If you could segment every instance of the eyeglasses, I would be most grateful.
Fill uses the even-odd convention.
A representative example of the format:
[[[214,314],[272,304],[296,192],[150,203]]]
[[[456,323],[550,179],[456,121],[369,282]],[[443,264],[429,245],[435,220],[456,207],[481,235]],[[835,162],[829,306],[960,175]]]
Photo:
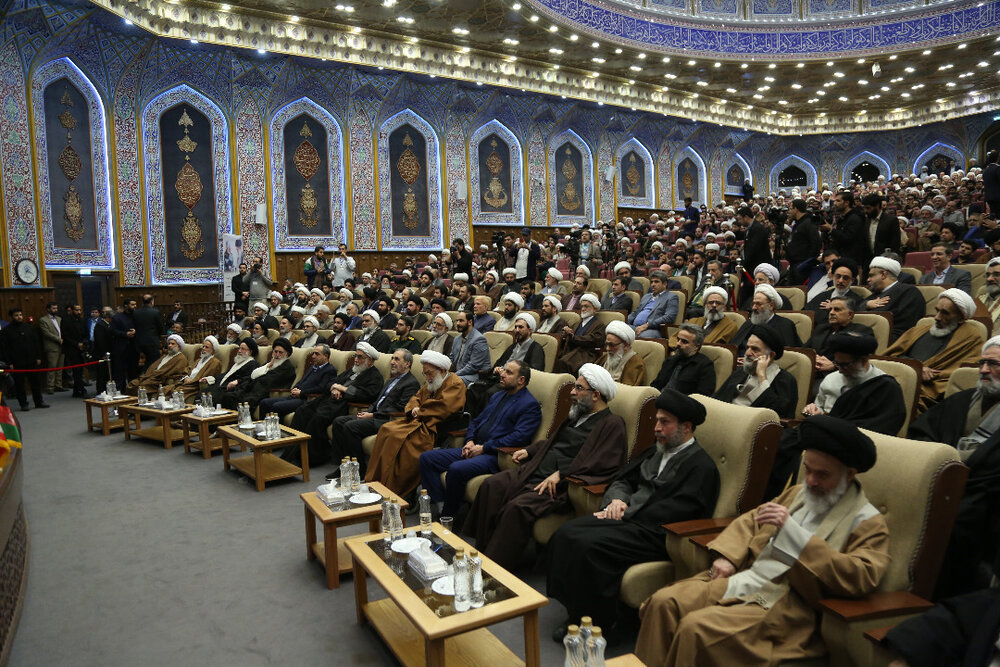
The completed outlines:
[[[573,385],[573,389],[578,393],[582,392],[586,392],[593,391],[590,387],[586,387],[578,383],[577,383]]]
[[[852,361],[840,362],[833,360],[833,365],[839,369],[848,368],[856,363],[856,361]]]
[[[1000,369],[1000,360],[991,359],[987,359],[983,358],[978,360],[977,364],[980,368],[985,364],[992,370]]]

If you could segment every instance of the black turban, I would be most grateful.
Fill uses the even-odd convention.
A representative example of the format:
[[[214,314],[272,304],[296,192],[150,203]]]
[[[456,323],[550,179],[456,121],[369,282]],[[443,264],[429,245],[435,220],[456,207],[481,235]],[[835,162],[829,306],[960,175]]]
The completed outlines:
[[[774,354],[774,360],[781,359],[784,350],[784,346],[780,336],[775,329],[762,325],[753,325],[750,330],[749,334],[758,337]]]
[[[691,422],[694,427],[701,424],[706,420],[706,409],[700,402],[674,389],[665,388],[656,401],[656,408],[664,410],[675,416],[679,422]]]
[[[816,415],[805,418],[798,431],[800,447],[804,450],[811,449],[823,452],[839,460],[846,466],[864,472],[872,468],[876,461],[876,449],[873,441],[850,422],[826,415]]]

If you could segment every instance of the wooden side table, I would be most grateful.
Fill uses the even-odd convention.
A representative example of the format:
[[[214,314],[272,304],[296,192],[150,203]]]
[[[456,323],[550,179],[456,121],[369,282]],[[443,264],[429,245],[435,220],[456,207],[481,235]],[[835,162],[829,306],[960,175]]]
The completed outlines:
[[[224,425],[217,428],[222,441],[224,471],[228,471],[232,466],[255,481],[257,492],[263,491],[267,482],[301,475],[303,483],[309,481],[308,445],[309,435],[282,425],[282,437],[274,440],[262,441],[253,436],[244,434],[236,426]],[[299,445],[302,467],[297,466],[286,461],[271,453],[273,449],[281,449],[295,445]],[[244,457],[230,458],[230,440],[245,449],[249,448],[253,454]]]
[[[328,589],[338,588],[340,584],[340,576],[352,570],[352,559],[344,543],[346,538],[337,538],[337,528],[368,521],[369,533],[380,533],[381,529],[380,525],[382,509],[381,502],[365,505],[352,505],[348,503],[339,508],[327,506],[319,497],[315,491],[299,495],[304,505],[307,554],[307,560],[318,560],[326,572],[326,584]],[[382,495],[384,499],[395,500],[403,511],[410,506],[406,501],[378,482],[368,482],[369,490]],[[316,520],[322,524],[324,541],[317,542]],[[405,513],[401,512],[403,523],[405,528]]]
[[[190,453],[192,448],[200,451],[205,459],[211,458],[213,452],[222,449],[223,441],[221,437],[210,438],[209,433],[211,428],[224,424],[232,423],[237,420],[238,412],[231,410],[225,410],[223,414],[200,417],[193,412],[181,416],[184,449],[185,453]],[[198,439],[195,440],[191,438],[193,429],[197,431]]]
[[[110,414],[111,407],[119,407],[136,403],[136,397],[124,396],[116,399],[104,401],[93,398],[84,400],[88,431],[93,431],[96,427],[105,436],[109,435],[111,431],[124,428],[124,418],[120,416],[116,419],[111,419]],[[100,421],[95,421],[93,414],[94,408],[99,409]]]
[[[124,412],[124,434],[126,440],[131,440],[133,436],[142,437],[162,442],[166,449],[172,448],[174,441],[183,439],[183,430],[171,427],[171,421],[194,410],[194,406],[187,405],[182,408],[159,409],[151,406],[142,406],[135,404],[121,407],[119,411]],[[151,418],[156,421],[156,426],[143,428],[141,422],[143,416]],[[135,429],[130,428],[129,415],[133,415],[135,419]]]

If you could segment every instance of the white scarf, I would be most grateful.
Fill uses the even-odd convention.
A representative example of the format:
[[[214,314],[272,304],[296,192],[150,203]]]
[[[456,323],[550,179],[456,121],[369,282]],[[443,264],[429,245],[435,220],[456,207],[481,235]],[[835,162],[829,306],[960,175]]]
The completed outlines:
[[[538,327],[537,331],[541,333],[546,333],[550,332],[555,324],[559,317],[557,314],[545,319],[544,319]]]
[[[305,348],[313,347],[317,344],[318,340],[318,336],[315,332],[312,335],[304,338],[299,341],[300,347]]]
[[[208,355],[202,354],[197,363],[191,370],[181,381],[190,381],[197,377],[200,370],[202,368],[207,364],[209,360],[213,358],[215,354],[210,354]]]
[[[163,356],[157,366],[156,370],[160,370],[169,362],[181,352],[173,352]]]
[[[240,367],[252,359],[252,356],[242,357],[237,355],[232,365],[223,376],[219,384],[224,386],[231,375],[235,373]],[[208,378],[209,384],[214,384],[214,378]]]
[[[257,379],[268,373],[269,371],[277,368],[287,361],[287,357],[280,359],[272,359],[271,364],[266,364],[255,369],[251,374],[251,379]]]

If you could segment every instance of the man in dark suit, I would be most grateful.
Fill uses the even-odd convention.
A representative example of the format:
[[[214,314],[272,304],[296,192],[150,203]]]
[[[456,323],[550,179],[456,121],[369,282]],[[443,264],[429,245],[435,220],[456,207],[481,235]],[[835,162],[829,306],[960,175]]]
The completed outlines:
[[[996,150],[991,150],[987,156],[987,164],[982,173],[984,193],[984,198],[988,209],[987,214],[994,220],[1000,219],[1000,165],[997,160],[1000,159],[1000,151]]]
[[[70,370],[73,381],[73,397],[84,398],[86,394],[83,378],[83,368],[78,365],[85,361],[85,355],[89,354],[89,346],[86,325],[83,319],[82,307],[78,304],[73,304],[70,310],[70,314],[62,319],[63,348],[67,366],[74,365],[78,366]]]
[[[114,341],[112,352],[112,375],[119,391],[124,391],[129,381],[139,375],[138,359],[139,353],[136,338],[137,332],[133,315],[136,307],[136,299],[129,298],[124,301],[122,312],[115,314],[110,323],[110,328]]]
[[[136,331],[136,345],[139,353],[145,355],[145,361],[146,367],[160,356],[161,338],[166,332],[160,312],[155,306],[154,297],[150,294],[144,294],[143,299],[143,306],[133,312],[134,327]]]
[[[769,231],[764,221],[755,221],[753,211],[745,205],[737,213],[737,219],[740,224],[747,226],[746,230],[743,251],[744,261],[743,265],[748,271],[762,263],[772,264],[773,260],[769,243]]]
[[[792,200],[788,215],[794,222],[792,234],[786,248],[786,253],[790,266],[790,276],[792,284],[802,284],[807,277],[800,274],[797,267],[804,262],[817,257],[822,249],[822,238],[817,224],[809,212],[805,201],[799,198]]]
[[[944,244],[938,243],[933,245],[930,251],[930,260],[933,268],[921,277],[919,284],[924,285],[951,285],[971,295],[971,274],[966,270],[957,268],[951,265],[950,258],[951,254],[950,249]]]
[[[258,406],[261,415],[277,412],[281,417],[293,412],[298,408],[305,404],[310,394],[323,394],[327,392],[337,374],[336,369],[329,363],[330,349],[327,345],[321,344],[314,347],[310,355],[311,367],[303,373],[302,378],[292,388],[289,397],[269,397],[262,400]]]
[[[834,212],[836,220],[836,226],[826,221],[820,225],[820,230],[829,235],[830,243],[837,251],[840,257],[849,257],[862,262],[867,255],[867,249],[870,244],[868,237],[863,213],[860,208],[856,207],[853,193],[849,191],[836,192],[834,199]]]
[[[530,313],[520,311],[515,318],[514,327],[511,332],[514,340],[513,344],[505,350],[492,367],[480,372],[480,379],[467,386],[465,410],[473,417],[477,416],[484,408],[490,396],[501,389],[499,382],[499,374],[507,362],[513,360],[521,361],[534,370],[545,371],[545,357],[543,347],[531,338],[531,334],[537,326],[534,316]]]
[[[864,258],[854,258],[864,266],[874,257],[887,251],[898,252],[901,240],[899,223],[897,217],[884,211],[884,201],[878,193],[871,193],[862,198],[862,206],[867,223],[865,230],[866,248],[868,252]]]
[[[531,239],[531,230],[525,226],[522,230],[520,239],[511,244],[506,250],[507,258],[507,266],[515,268],[515,281],[520,282],[527,280],[534,281],[537,277],[537,262],[541,255],[540,246]]]
[[[791,320],[780,316],[775,313],[781,302],[781,297],[771,285],[761,284],[756,287],[751,307],[750,317],[731,339],[730,343],[738,348],[739,357],[743,356],[754,327],[761,326],[775,331],[785,347],[801,347],[801,340],[798,335],[795,325]]]
[[[700,327],[690,324],[681,324],[676,335],[677,345],[675,351],[664,361],[656,378],[649,384],[658,390],[672,389],[686,395],[695,393],[709,396],[715,391],[716,379],[714,365],[711,359],[700,353],[704,339],[704,332]]]
[[[540,310],[543,296],[535,294],[534,280],[526,280],[521,283],[520,294],[524,302],[524,309],[529,310]]]
[[[356,415],[344,415],[336,417],[332,422],[330,440],[332,448],[331,460],[336,462],[345,456],[356,457],[359,461],[362,480],[367,470],[367,460],[362,447],[362,439],[376,434],[381,426],[389,421],[395,413],[401,413],[410,399],[420,388],[420,384],[410,371],[412,366],[413,356],[408,350],[401,349],[394,352],[390,360],[390,375],[381,390],[366,409]],[[326,478],[333,479],[339,477],[340,471],[338,466]]]
[[[105,391],[107,382],[112,378],[109,366],[109,362],[105,362],[105,355],[111,353],[114,343],[114,338],[111,332],[111,322],[114,312],[112,308],[106,306],[101,309],[100,317],[94,326],[92,340],[92,359],[102,362],[96,366],[96,394]]]
[[[250,331],[255,323],[260,323],[264,329],[279,329],[279,320],[268,313],[268,308],[264,302],[255,302],[251,307],[251,315],[252,319],[243,326]]]
[[[37,369],[41,367],[42,359],[42,346],[40,336],[35,328],[24,322],[22,309],[14,307],[9,312],[10,321],[0,332],[0,356],[10,369],[21,370]],[[19,402],[21,411],[29,410],[25,388],[25,380],[29,383],[36,408],[49,408],[42,396],[42,377],[40,373],[13,373],[14,392]]]
[[[219,402],[226,408],[235,410],[239,403],[249,403],[251,411],[258,407],[259,403],[270,395],[271,391],[277,389],[287,390],[292,383],[296,374],[295,368],[289,359],[293,350],[291,343],[286,339],[279,337],[272,343],[271,358],[269,362],[253,370],[247,382],[240,382],[238,386],[224,395]]]
[[[240,305],[245,310],[249,307],[249,294],[248,287],[245,283],[245,278],[248,272],[248,265],[244,262],[239,265],[239,273],[233,276],[231,280],[231,289],[233,293],[235,304]]]
[[[181,301],[176,299],[173,303],[173,310],[167,319],[167,325],[168,327],[175,323],[179,323],[186,328],[189,323],[189,318],[187,313],[183,310]]]
[[[600,310],[614,310],[623,311],[626,315],[630,314],[633,308],[633,302],[631,296],[627,293],[627,285],[630,279],[618,276],[614,279],[608,293],[601,302]]]

